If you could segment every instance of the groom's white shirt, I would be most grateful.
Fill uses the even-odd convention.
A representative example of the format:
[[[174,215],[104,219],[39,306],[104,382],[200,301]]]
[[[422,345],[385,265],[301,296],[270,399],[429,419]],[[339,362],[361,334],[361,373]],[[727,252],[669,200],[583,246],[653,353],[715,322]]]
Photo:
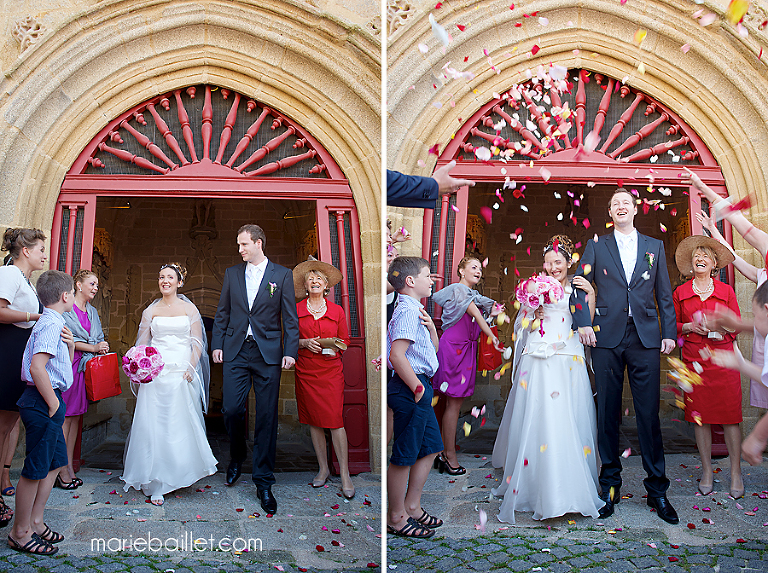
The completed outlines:
[[[269,261],[266,257],[262,262],[257,265],[253,265],[251,262],[247,263],[245,274],[246,289],[249,309],[253,306],[254,300],[258,292],[267,265]],[[246,336],[253,336],[253,333],[250,324],[249,324]]]

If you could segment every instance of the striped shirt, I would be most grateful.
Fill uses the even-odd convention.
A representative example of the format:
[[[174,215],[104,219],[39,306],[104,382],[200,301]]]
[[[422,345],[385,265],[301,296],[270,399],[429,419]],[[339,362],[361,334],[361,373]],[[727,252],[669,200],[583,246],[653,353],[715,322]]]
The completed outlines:
[[[52,388],[65,391],[73,384],[73,373],[68,346],[61,338],[62,329],[65,325],[63,315],[49,308],[45,308],[42,315],[33,328],[23,355],[21,377],[30,387],[35,385],[30,371],[33,354],[42,353],[51,354],[51,356],[46,365]]]
[[[398,302],[388,326],[387,337],[387,365],[392,368],[389,357],[393,340],[405,339],[411,342],[405,354],[406,358],[413,369],[416,375],[425,374],[431,378],[437,370],[439,365],[436,350],[433,344],[428,328],[421,323],[420,312],[424,307],[418,300],[410,296],[398,295]]]

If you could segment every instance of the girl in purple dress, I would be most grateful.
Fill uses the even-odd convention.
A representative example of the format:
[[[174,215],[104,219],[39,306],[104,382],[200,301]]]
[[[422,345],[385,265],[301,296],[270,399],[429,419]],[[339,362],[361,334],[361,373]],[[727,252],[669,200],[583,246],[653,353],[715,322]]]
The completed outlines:
[[[73,385],[61,396],[67,408],[63,429],[67,446],[68,466],[62,468],[56,479],[56,486],[63,489],[75,489],[84,483],[76,477],[73,465],[73,454],[82,415],[87,411],[88,404],[84,380],[86,363],[97,354],[106,354],[109,350],[109,346],[105,339],[98,313],[90,303],[98,292],[98,278],[91,270],[81,269],[74,274],[75,292],[75,302],[71,311],[63,314],[66,324],[73,333],[75,341],[75,351],[73,361]]]
[[[445,471],[450,475],[460,475],[467,472],[458,462],[455,443],[457,423],[464,398],[473,395],[475,383],[478,349],[478,339],[482,331],[484,342],[488,338],[496,348],[500,343],[493,333],[487,321],[503,310],[503,306],[498,306],[493,299],[482,296],[474,289],[482,278],[482,264],[477,258],[472,256],[461,259],[457,271],[461,281],[447,286],[433,295],[432,300],[443,308],[441,317],[443,333],[440,339],[438,351],[439,368],[433,379],[433,388],[446,397],[446,404],[441,426],[444,450],[437,458],[441,471]]]

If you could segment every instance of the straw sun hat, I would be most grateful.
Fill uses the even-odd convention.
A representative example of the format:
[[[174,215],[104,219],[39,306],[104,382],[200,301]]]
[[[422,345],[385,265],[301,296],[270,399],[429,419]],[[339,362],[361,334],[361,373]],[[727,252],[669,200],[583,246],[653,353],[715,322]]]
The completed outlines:
[[[327,277],[328,281],[327,288],[331,288],[337,284],[342,280],[342,275],[340,271],[333,266],[327,263],[319,261],[313,257],[310,256],[309,260],[303,262],[297,265],[293,270],[293,277],[296,301],[303,300],[308,296],[305,281],[306,274],[310,271],[320,271]]]
[[[732,252],[728,248],[718,241],[712,238],[701,235],[694,235],[686,238],[680,242],[676,250],[675,257],[675,261],[678,268],[683,275],[690,276],[693,274],[693,267],[692,260],[693,254],[698,247],[708,247],[714,251],[717,259],[715,269],[720,269],[733,262],[735,258]]]

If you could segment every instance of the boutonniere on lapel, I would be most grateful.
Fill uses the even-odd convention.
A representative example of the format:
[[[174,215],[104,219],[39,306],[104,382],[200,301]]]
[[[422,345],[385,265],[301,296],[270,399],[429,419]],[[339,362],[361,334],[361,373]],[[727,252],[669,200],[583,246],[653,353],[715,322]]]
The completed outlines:
[[[276,283],[272,282],[269,282],[269,292],[270,298],[273,296],[277,289],[277,287]]]
[[[646,252],[645,257],[646,262],[647,260],[649,270],[652,269],[654,263],[655,255],[654,253]]]

